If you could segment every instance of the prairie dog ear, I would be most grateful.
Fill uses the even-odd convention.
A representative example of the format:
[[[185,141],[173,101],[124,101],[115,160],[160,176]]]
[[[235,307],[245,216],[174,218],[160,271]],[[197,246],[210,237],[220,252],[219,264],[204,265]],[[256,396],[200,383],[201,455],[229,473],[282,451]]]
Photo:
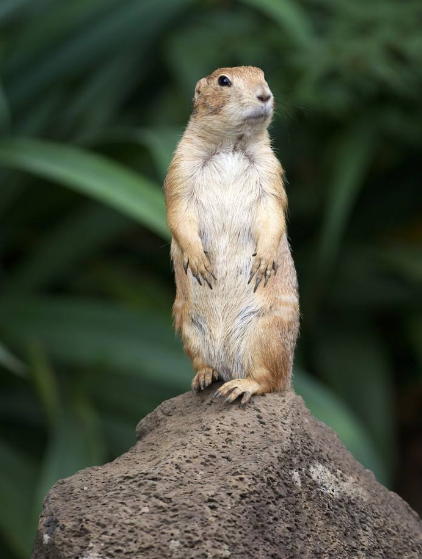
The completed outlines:
[[[195,94],[194,99],[196,100],[199,96],[200,95],[202,90],[207,83],[207,79],[206,78],[202,78],[202,79],[198,81],[195,87]]]

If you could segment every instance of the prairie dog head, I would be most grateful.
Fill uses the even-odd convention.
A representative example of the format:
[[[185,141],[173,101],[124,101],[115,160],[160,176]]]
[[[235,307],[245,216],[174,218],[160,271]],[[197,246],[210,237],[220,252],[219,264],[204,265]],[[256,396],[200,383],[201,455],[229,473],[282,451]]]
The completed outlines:
[[[229,68],[220,68],[201,80],[196,84],[192,117],[197,122],[209,133],[214,133],[218,136],[236,136],[240,134],[257,132],[265,130],[268,126],[271,120],[273,112],[273,96],[265,79],[263,71],[259,68],[247,66]]]

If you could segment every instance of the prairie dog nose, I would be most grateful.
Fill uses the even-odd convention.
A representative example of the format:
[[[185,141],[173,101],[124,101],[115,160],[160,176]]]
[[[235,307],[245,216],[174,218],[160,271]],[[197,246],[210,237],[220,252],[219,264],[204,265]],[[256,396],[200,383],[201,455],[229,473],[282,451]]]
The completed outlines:
[[[264,87],[263,87],[259,89],[256,96],[257,96],[257,99],[263,103],[266,103],[272,99],[272,95],[269,89]]]

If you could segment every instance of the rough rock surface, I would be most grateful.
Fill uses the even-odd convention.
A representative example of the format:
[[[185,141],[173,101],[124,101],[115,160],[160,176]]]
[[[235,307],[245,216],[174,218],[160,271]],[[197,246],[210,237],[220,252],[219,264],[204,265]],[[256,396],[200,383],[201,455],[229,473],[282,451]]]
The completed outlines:
[[[367,558],[422,559],[422,525],[418,517],[400,497],[378,484],[373,475],[354,460],[331,430],[311,416],[301,398],[292,393],[258,396],[245,408],[212,400],[213,387],[199,396],[189,393],[165,402],[137,425],[137,445],[112,463],[84,470],[56,484],[46,497],[34,549],[33,559],[113,559],[117,558],[178,559],[200,558],[355,559]]]

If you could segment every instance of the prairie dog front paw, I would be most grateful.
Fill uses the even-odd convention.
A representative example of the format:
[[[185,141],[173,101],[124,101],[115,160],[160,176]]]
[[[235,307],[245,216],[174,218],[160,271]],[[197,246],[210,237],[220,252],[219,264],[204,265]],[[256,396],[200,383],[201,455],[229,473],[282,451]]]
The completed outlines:
[[[210,289],[212,289],[212,279],[216,280],[217,279],[213,273],[212,268],[207,256],[203,250],[193,250],[183,252],[183,267],[186,275],[189,269],[200,285],[202,285],[201,278],[206,282]]]
[[[271,276],[276,274],[278,266],[276,260],[276,255],[275,251],[257,251],[252,255],[253,259],[250,276],[248,282],[249,284],[255,275],[256,273],[256,280],[254,288],[254,293],[257,290],[263,278],[265,278],[264,287],[266,286]]]

